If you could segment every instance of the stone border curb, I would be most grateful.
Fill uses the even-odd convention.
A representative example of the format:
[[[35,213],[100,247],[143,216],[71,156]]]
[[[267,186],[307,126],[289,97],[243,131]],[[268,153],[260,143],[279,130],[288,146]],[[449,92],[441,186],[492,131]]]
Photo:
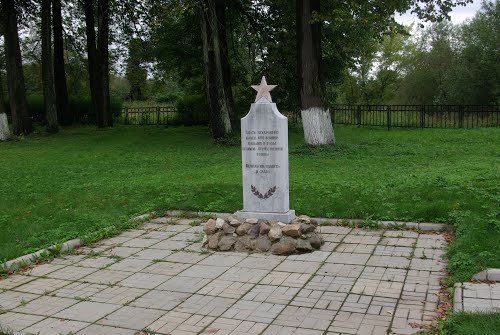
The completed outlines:
[[[415,229],[425,231],[453,231],[454,227],[452,225],[437,223],[419,223],[415,222],[393,221],[375,221],[379,225],[385,228],[400,227],[408,229]],[[196,211],[169,210],[165,212],[169,216],[189,216],[200,217],[207,216],[220,217],[232,215],[234,214],[230,213],[208,212]],[[320,225],[331,224],[338,225],[338,223],[346,223],[351,226],[358,224],[363,224],[366,220],[358,219],[346,219],[324,218],[311,218],[320,222]]]
[[[18,268],[32,263],[44,255],[57,248],[57,245],[54,245],[46,249],[43,249],[33,253],[21,256],[12,260],[6,262],[0,265],[0,269],[6,270],[10,270]],[[69,240],[63,243],[59,252],[64,253],[81,246],[81,240],[85,238],[85,236],[81,239],[80,238]],[[142,215],[137,216],[130,219],[131,222],[144,221],[154,216],[154,213],[147,213]]]
[[[12,260],[6,262],[0,265],[3,270],[9,270],[33,263],[36,260],[40,258],[45,254],[50,253],[50,250],[54,250],[58,247],[55,245],[45,249],[43,249],[33,253],[21,256]],[[59,251],[61,253],[67,252],[80,246],[81,244],[81,239],[73,239],[63,243]]]
[[[500,282],[500,269],[494,268],[490,268],[479,272],[472,277],[473,280],[483,281],[487,281]]]
[[[453,310],[456,311],[462,311],[463,309],[463,297],[462,299],[463,292],[463,288],[462,283],[455,283],[454,287],[453,302]]]

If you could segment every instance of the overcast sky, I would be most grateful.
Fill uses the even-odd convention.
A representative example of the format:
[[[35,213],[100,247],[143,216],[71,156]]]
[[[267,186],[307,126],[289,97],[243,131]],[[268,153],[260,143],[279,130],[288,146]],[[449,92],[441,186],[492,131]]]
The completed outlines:
[[[475,14],[481,7],[481,0],[475,0],[466,6],[461,6],[455,7],[450,14],[451,20],[454,24],[461,23],[467,19],[472,18]],[[396,16],[396,21],[402,24],[407,25],[418,21],[416,15],[409,12],[405,13],[406,14]]]

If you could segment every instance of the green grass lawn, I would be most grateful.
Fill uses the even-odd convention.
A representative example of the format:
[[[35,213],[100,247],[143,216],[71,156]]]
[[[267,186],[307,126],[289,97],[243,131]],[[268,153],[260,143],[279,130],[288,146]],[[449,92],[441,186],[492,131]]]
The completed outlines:
[[[456,313],[451,315],[449,319],[444,324],[441,334],[446,335],[498,335],[500,332],[500,313]]]
[[[55,136],[31,135],[22,139],[0,144],[0,259],[8,259],[112,225],[121,224],[134,215],[161,209],[185,209],[232,212],[242,208],[240,147],[214,144],[205,127],[181,127],[173,128],[130,126],[118,126],[113,129],[99,130],[89,127],[65,129]],[[500,131],[495,129],[454,130],[361,128],[346,126],[336,128],[337,147],[312,149],[304,145],[301,129],[290,128],[290,206],[300,214],[325,217],[386,219],[456,223],[459,228],[457,241],[450,252],[454,279],[459,281],[483,266],[500,266],[498,243],[500,239],[500,226],[497,219],[499,186],[498,166]]]

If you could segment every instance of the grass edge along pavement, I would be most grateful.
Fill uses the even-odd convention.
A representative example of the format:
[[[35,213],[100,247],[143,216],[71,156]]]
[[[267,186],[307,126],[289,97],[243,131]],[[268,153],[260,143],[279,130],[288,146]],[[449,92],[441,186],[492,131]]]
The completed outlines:
[[[100,230],[117,222],[123,222],[134,213],[142,213],[167,207],[203,210],[237,210],[241,200],[241,166],[239,145],[223,146],[213,143],[204,127],[175,128],[118,126],[114,129],[99,130],[89,127],[65,129],[58,135],[50,137],[36,134],[0,145],[0,171],[5,177],[0,183],[5,192],[4,213],[0,214],[0,229],[7,231],[5,243],[25,245],[16,255],[25,254],[53,244]],[[421,221],[429,217],[438,222],[454,222],[457,228],[457,238],[450,250],[452,281],[461,281],[485,267],[498,267],[498,255],[491,251],[492,241],[500,228],[493,214],[499,200],[494,196],[498,179],[493,171],[497,129],[457,130],[387,130],[339,126],[335,128],[339,145],[333,148],[311,148],[303,145],[301,130],[291,127],[290,133],[291,207],[302,213],[327,216],[368,218],[372,220],[409,218]],[[39,225],[43,232],[34,233]],[[362,208],[354,213],[351,208]]]
[[[36,265],[39,261],[45,261],[66,253],[70,253],[80,247],[88,245],[106,238],[115,236],[124,230],[134,228],[146,221],[160,216],[197,218],[205,219],[229,216],[232,213],[198,212],[178,210],[167,210],[160,215],[156,212],[146,213],[132,218],[124,225],[119,228],[115,226],[109,226],[80,238],[69,240],[61,244],[54,245],[30,254],[27,254],[0,264],[0,276],[16,272],[32,265]],[[321,226],[348,226],[356,228],[371,229],[415,230],[420,231],[427,231],[431,232],[436,231],[452,231],[453,227],[445,224],[402,222],[380,221],[376,222],[369,219],[341,219],[311,218],[320,223]]]

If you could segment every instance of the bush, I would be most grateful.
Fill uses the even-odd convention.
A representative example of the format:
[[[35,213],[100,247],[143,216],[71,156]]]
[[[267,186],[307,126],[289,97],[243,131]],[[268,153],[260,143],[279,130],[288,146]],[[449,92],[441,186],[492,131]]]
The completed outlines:
[[[75,122],[90,123],[95,123],[95,116],[91,114],[90,101],[90,97],[86,96],[68,96],[68,108],[73,111]],[[28,114],[31,115],[35,122],[45,122],[45,116],[43,96],[39,94],[31,94],[26,97],[27,102]],[[122,108],[123,103],[122,98],[112,97],[110,103],[111,111],[114,113]],[[7,115],[11,116],[10,109],[10,105],[7,98],[4,104]]]
[[[165,103],[170,104],[174,104],[181,100],[181,93],[177,91],[171,91],[167,92],[161,93],[155,95],[154,99],[156,103],[165,104]]]
[[[76,122],[89,123],[95,123],[95,116],[91,112],[91,101],[89,96],[70,96],[68,101],[69,109],[73,111],[75,118]],[[122,99],[115,96],[110,97],[110,107],[111,111],[114,115],[121,110],[123,103]]]
[[[176,123],[184,125],[204,125],[208,124],[208,106],[206,102],[205,97],[200,95],[187,95],[180,99],[177,103],[176,108],[178,113]]]
[[[28,113],[32,116],[34,121],[43,121],[45,118],[44,103],[43,96],[38,94],[34,94],[26,96],[27,102]]]

